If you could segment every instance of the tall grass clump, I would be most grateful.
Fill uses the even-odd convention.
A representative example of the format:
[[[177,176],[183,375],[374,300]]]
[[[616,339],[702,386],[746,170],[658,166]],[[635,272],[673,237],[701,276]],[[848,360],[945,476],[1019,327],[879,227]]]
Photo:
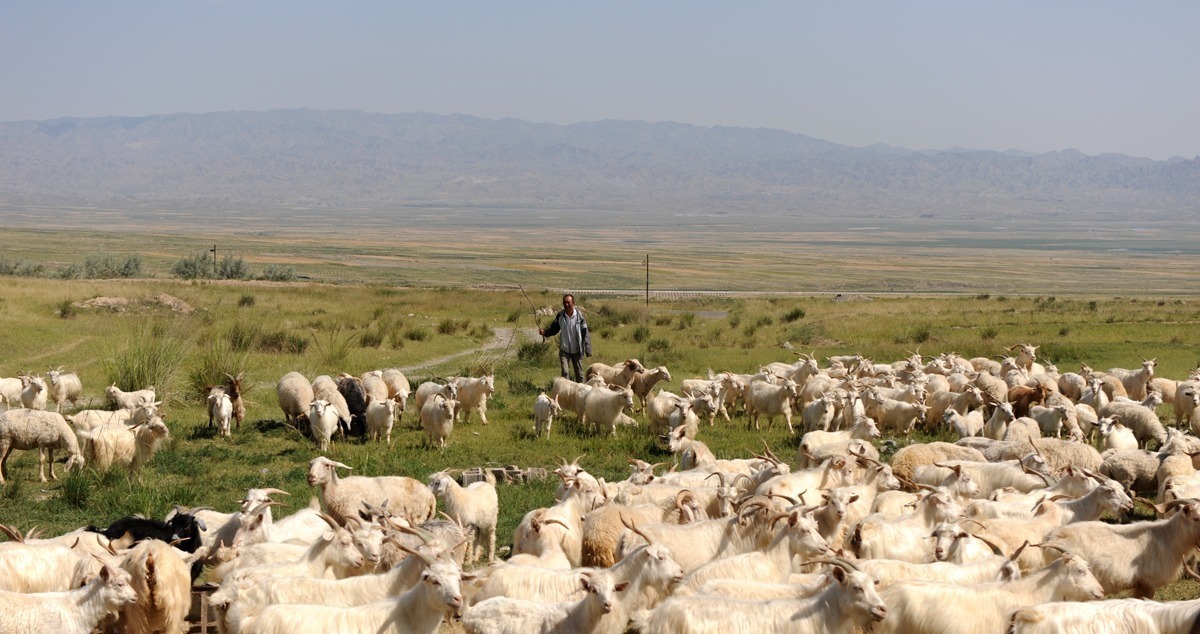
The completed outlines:
[[[806,316],[806,312],[803,308],[797,307],[790,310],[786,313],[781,318],[784,323],[791,323],[803,318]]]
[[[248,350],[234,350],[227,341],[217,338],[210,340],[191,355],[191,363],[187,375],[189,395],[202,401],[206,398],[208,390],[211,386],[226,384],[226,374],[235,376],[246,369],[249,357]]]
[[[313,331],[311,339],[318,363],[321,367],[332,368],[344,368],[355,348],[354,332],[342,332],[340,328],[331,329],[323,338]]]
[[[543,342],[530,341],[522,343],[518,348],[517,353],[517,358],[519,362],[530,365],[539,365],[550,362],[553,356],[553,349],[550,342]]]
[[[152,323],[142,328],[139,332],[124,340],[118,340],[100,354],[100,365],[107,384],[115,384],[123,391],[139,390],[153,385],[160,394],[170,394],[177,374],[188,354],[190,343],[185,334],[185,325],[181,323],[170,325]]]

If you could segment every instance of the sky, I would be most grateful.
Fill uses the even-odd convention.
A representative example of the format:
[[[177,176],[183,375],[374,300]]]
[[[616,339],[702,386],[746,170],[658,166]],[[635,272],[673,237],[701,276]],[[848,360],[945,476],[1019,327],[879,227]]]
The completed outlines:
[[[1087,154],[1118,153],[1161,159],[1200,155],[1200,56],[1195,47],[1200,27],[1200,2],[1182,0],[1142,3],[1105,1],[895,2],[522,1],[282,0],[5,0],[0,3],[0,121],[287,108],[348,109],[384,113],[428,112],[565,124],[610,119],[781,129],[852,146],[881,143],[915,149],[967,148],[1043,152],[1075,148]]]

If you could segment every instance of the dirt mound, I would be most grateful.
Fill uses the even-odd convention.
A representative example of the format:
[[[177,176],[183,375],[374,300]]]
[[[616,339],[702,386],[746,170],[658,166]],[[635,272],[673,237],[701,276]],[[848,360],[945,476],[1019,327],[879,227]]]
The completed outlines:
[[[151,308],[160,306],[168,308],[174,312],[188,314],[194,312],[194,308],[182,300],[164,292],[153,297],[147,298],[108,297],[102,296],[74,303],[75,307],[81,309],[102,309],[114,312],[125,312],[132,309],[147,307]]]

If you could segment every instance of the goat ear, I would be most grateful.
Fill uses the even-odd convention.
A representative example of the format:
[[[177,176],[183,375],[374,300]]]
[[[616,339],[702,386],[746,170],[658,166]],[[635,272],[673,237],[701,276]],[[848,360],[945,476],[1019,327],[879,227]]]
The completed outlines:
[[[582,588],[586,591],[590,591],[591,587],[589,580],[587,576],[581,575],[580,580]]]
[[[112,574],[112,570],[109,565],[104,565],[101,569],[100,576],[104,581],[108,581]]]
[[[840,583],[845,583],[847,576],[845,570],[839,566],[832,566],[831,572],[834,578]]]
[[[614,586],[614,591],[621,592],[627,589],[630,584],[628,580],[623,582],[619,583]]]

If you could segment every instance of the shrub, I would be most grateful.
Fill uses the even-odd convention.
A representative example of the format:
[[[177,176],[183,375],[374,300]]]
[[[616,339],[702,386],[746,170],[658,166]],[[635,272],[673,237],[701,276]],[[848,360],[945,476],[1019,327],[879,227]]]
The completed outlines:
[[[55,275],[56,278],[67,280],[83,278],[83,269],[78,263],[73,263],[59,270]]]
[[[187,374],[188,387],[191,395],[201,402],[206,398],[209,387],[226,384],[225,373],[234,376],[245,370],[248,360],[248,352],[235,350],[230,346],[228,341],[219,339],[211,339],[200,350],[191,356],[192,365]]]
[[[765,315],[758,318],[755,323],[755,326],[760,328],[761,327],[773,325],[774,321],[770,316]]]
[[[255,349],[262,352],[272,353],[301,354],[305,353],[311,341],[302,335],[282,330],[259,333],[254,344]]]
[[[1070,327],[1064,326],[1059,329],[1058,334],[1061,337],[1065,337],[1069,335],[1071,331]]]
[[[651,334],[650,329],[644,325],[639,325],[632,333],[632,340],[638,343],[643,343],[647,341]]]
[[[345,367],[354,349],[353,332],[348,332],[343,335],[339,329],[332,329],[323,339],[314,332],[311,339],[319,365],[323,367],[330,367],[334,368]]]
[[[791,323],[803,318],[806,316],[806,312],[803,308],[797,307],[792,309],[783,315],[782,320],[785,323]]]
[[[528,341],[521,344],[517,351],[517,357],[520,362],[531,364],[541,364],[551,360],[553,351],[552,344],[549,342]]]
[[[740,325],[741,319],[740,314],[730,314],[727,319],[728,324],[731,328],[736,329]]]
[[[384,340],[385,336],[382,329],[370,329],[361,333],[359,340],[360,346],[364,348],[376,348],[380,347]]]
[[[695,313],[690,312],[686,312],[679,315],[678,324],[678,328],[682,330],[690,328],[694,325],[696,318]]]
[[[440,321],[436,327],[438,334],[449,335],[468,329],[470,324],[469,320],[458,320],[447,318]]]
[[[237,303],[238,307],[250,307],[254,306],[256,301],[254,296],[249,294],[242,294]]]
[[[90,279],[130,278],[137,277],[142,272],[142,261],[140,255],[134,254],[126,257],[124,261],[118,264],[116,258],[110,254],[93,254],[86,257],[83,267],[83,276]]]
[[[673,319],[670,315],[662,314],[664,315],[659,315],[654,318],[654,322],[656,326],[665,326],[671,323]]]
[[[124,391],[138,390],[153,385],[159,393],[171,393],[175,376],[187,355],[188,343],[184,324],[152,323],[127,340],[114,343],[111,348],[101,355],[100,364],[107,384],[115,384]]]
[[[999,329],[995,326],[988,326],[980,329],[980,336],[982,340],[987,341],[993,340],[997,337],[999,333]]]
[[[649,340],[647,343],[647,350],[650,352],[665,352],[671,350],[671,342],[665,338],[660,337]]]
[[[268,281],[285,282],[294,281],[297,277],[293,267],[272,264],[265,267],[261,278]]]
[[[74,318],[77,314],[77,309],[74,303],[69,299],[65,299],[58,303],[56,311],[59,316],[64,319],[69,319]]]
[[[227,336],[227,340],[231,349],[235,351],[247,351],[255,347],[258,342],[261,328],[256,324],[241,321],[237,321],[231,326]]]
[[[411,341],[426,341],[430,335],[429,331],[424,328],[418,326],[414,326],[405,330],[404,334],[404,338]]]
[[[193,256],[182,258],[173,264],[171,270],[172,274],[181,279],[187,280],[206,279],[211,279],[214,275],[215,268],[211,258],[210,259],[206,252],[201,252]]]

